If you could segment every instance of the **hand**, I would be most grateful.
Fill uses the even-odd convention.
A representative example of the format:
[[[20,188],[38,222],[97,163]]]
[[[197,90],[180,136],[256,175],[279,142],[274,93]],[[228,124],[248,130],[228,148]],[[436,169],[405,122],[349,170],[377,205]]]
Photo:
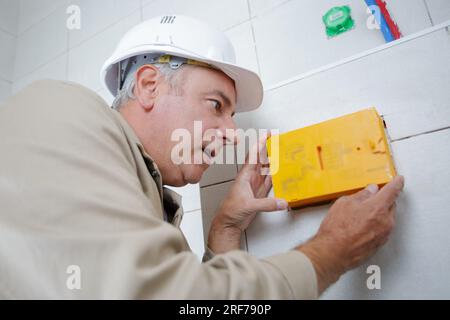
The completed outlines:
[[[225,198],[222,202],[212,222],[208,238],[208,246],[214,253],[221,253],[240,248],[240,241],[242,232],[246,230],[249,225],[254,218],[257,212],[283,210],[289,206],[286,201],[282,199],[265,198],[267,195],[272,185],[271,177],[262,173],[263,169],[267,170],[269,168],[263,168],[263,164],[262,157],[267,158],[266,143],[268,136],[263,136],[250,152],[258,156],[254,164],[250,163],[248,154],[245,165],[243,166]]]
[[[386,242],[395,224],[395,201],[404,186],[404,177],[398,176],[379,191],[377,185],[371,185],[354,195],[341,197],[330,209],[329,213],[322,223],[318,232],[314,238],[297,248],[308,256],[314,265],[318,278],[319,291],[322,292],[339,278],[341,274],[359,265],[365,260],[374,254],[378,248]]]

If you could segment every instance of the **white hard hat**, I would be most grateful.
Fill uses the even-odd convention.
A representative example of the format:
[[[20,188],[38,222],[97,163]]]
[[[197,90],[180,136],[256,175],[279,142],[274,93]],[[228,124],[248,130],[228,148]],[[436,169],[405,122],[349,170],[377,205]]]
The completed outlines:
[[[135,26],[123,36],[112,55],[104,64],[101,71],[101,80],[105,87],[115,96],[121,83],[121,68],[120,64],[129,58],[155,53],[167,56],[180,57],[207,64],[220,70],[234,80],[237,98],[236,112],[248,111],[258,108],[262,102],[263,94],[262,82],[257,74],[245,68],[236,65],[234,48],[224,33],[198,20],[183,15],[172,15],[170,16],[160,16],[143,22]]]

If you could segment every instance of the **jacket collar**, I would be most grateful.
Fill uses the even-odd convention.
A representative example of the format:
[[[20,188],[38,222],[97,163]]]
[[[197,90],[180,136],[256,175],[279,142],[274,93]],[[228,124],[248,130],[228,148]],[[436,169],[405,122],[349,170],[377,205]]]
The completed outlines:
[[[132,128],[118,111],[112,110],[118,114],[118,118],[125,133],[130,139],[132,143],[136,144],[146,164],[148,171],[157,185],[162,205],[167,214],[168,222],[178,227],[180,225],[183,214],[181,202],[182,197],[174,191],[163,186],[161,174],[155,162],[147,152]]]

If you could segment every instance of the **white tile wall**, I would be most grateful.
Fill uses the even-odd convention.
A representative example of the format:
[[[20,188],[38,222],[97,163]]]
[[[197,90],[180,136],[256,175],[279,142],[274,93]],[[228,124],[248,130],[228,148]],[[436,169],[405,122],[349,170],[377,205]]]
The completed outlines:
[[[265,212],[258,213],[254,220],[247,230],[248,250],[254,255],[258,257],[266,257],[292,249],[311,238],[317,231],[323,218],[329,209],[328,205],[320,206],[307,208],[300,210],[294,210],[290,212],[285,211]],[[273,198],[273,189],[268,195]]]
[[[391,15],[394,20],[398,25],[403,35],[409,35],[416,32],[420,31],[428,27],[432,26],[431,22],[428,15],[426,6],[424,0],[390,0],[386,1],[388,5],[387,7]]]
[[[258,15],[266,13],[268,11],[272,10],[276,7],[281,5],[284,4],[289,1],[294,1],[292,0],[248,0],[249,2],[251,16],[254,17]]]
[[[220,203],[225,197],[233,181],[206,187],[201,188],[202,215],[203,221],[203,227],[204,237],[205,241],[207,241],[211,223],[215,215]],[[241,239],[241,250],[247,250],[246,234],[245,233]]]
[[[140,9],[140,0],[78,0],[76,1],[71,1],[70,4],[79,6],[81,14],[81,28],[78,30],[71,30],[69,34],[69,46],[71,48],[79,44],[83,41],[91,37],[134,12]]]
[[[244,115],[246,121],[238,120],[243,126],[276,127],[286,131],[357,110],[367,106],[376,106],[385,117],[391,139],[402,139],[391,143],[398,172],[406,177],[406,188],[397,203],[397,227],[388,244],[366,264],[347,274],[325,293],[323,299],[390,299],[449,298],[450,281],[441,281],[446,278],[445,266],[450,262],[450,255],[440,253],[446,251],[444,243],[449,242],[448,233],[443,226],[448,224],[448,216],[444,213],[450,204],[447,195],[449,153],[447,140],[450,135],[450,124],[448,79],[450,79],[450,44],[446,31],[441,30],[309,77],[269,92],[262,108],[252,114]],[[266,256],[290,249],[314,235],[329,207],[325,205],[290,212],[260,213],[247,231],[248,251],[258,256]],[[364,269],[370,264],[378,264],[382,270],[382,290],[369,291],[365,285],[367,277]],[[425,267],[425,261],[433,260],[435,256],[439,257],[437,262]]]
[[[240,114],[236,116],[238,127],[279,129],[283,131],[291,130],[372,106],[376,107],[381,114],[385,115],[392,140],[445,127],[450,126],[450,118],[449,109],[450,93],[446,79],[450,79],[450,44],[446,31],[440,30],[415,40],[378,52],[357,60],[314,75],[282,87],[266,92],[263,105],[254,112]],[[431,121],[421,121],[417,119],[427,119]]]
[[[200,188],[199,184],[188,184],[187,186],[181,187],[175,188],[177,187],[169,187],[173,190],[182,196],[182,203],[184,211],[184,213],[200,210],[201,209],[200,196]]]
[[[20,34],[17,40],[16,55],[14,73],[14,80],[17,80],[48,63],[66,51],[67,47],[67,41],[68,31],[66,27],[66,16],[64,7],[60,6],[43,20],[33,25],[33,27]],[[24,19],[21,12],[20,22]]]
[[[140,12],[138,10],[121,20],[106,30],[99,33],[93,37],[82,43],[78,46],[73,48],[69,51],[68,70],[68,80],[77,82],[95,91],[102,89],[102,85],[100,81],[100,71],[103,64],[112,53],[121,37],[125,33],[132,27],[140,22]]]
[[[106,88],[103,88],[97,91],[97,92],[109,106],[111,106],[114,99],[114,98],[109,92]]]
[[[442,131],[396,142],[392,146],[397,159],[398,170],[406,176],[406,186],[397,203],[396,227],[388,243],[378,251],[376,255],[359,268],[347,273],[335,284],[324,293],[321,299],[448,299],[450,295],[450,281],[447,276],[447,268],[450,256],[445,248],[450,239],[446,226],[448,220],[447,209],[450,205],[449,197],[443,196],[447,191],[450,172],[447,167],[450,160],[450,150],[447,141],[450,137],[450,130]],[[259,257],[269,256],[295,247],[315,234],[330,206],[326,205],[288,212],[260,213],[247,231],[248,251]],[[368,290],[366,286],[366,267],[373,264],[380,266],[382,274],[382,290]],[[429,165],[429,156],[418,156],[418,150],[425,155],[432,155],[433,165]]]
[[[203,226],[202,228],[202,213],[200,209],[195,211],[185,212],[181,223],[180,228],[183,232],[188,243],[191,249],[197,256],[200,262],[201,261],[204,253]]]
[[[426,0],[426,2],[432,21],[434,25],[442,23],[446,21],[450,20],[450,1],[446,0]]]
[[[12,35],[16,35],[18,26],[19,6],[19,2],[16,0],[0,0],[0,30],[4,31]]]
[[[0,79],[0,103],[1,103],[9,97],[11,90],[11,85],[10,83]]]
[[[12,82],[13,78],[13,72],[15,53],[19,6],[19,2],[12,0],[0,0],[0,75],[0,103],[9,97],[11,93]]]
[[[225,182],[217,185],[206,187],[201,188],[201,198],[203,218],[203,227],[204,237],[205,241],[207,241],[209,230],[216,211],[220,203],[225,196],[228,191],[229,187],[231,186],[231,182]]]
[[[25,87],[32,82],[36,80],[43,79],[66,80],[67,76],[66,77],[67,54],[64,53],[62,54],[43,66],[35,70],[23,77],[14,82],[12,86],[12,94],[16,93]]]
[[[237,173],[237,168],[235,163],[229,163],[228,160],[235,159],[235,153],[234,146],[228,145],[222,149],[216,157],[217,159],[221,159],[221,163],[216,163],[211,165],[206,171],[203,175],[199,185],[202,187],[234,179]]]
[[[450,258],[449,252],[446,248],[446,244],[450,242],[450,234],[447,227],[449,219],[448,212],[450,201],[448,194],[448,182],[450,178],[450,172],[447,167],[450,162],[450,150],[448,142],[450,138],[450,130],[441,131],[396,142],[392,146],[397,159],[398,170],[405,175],[405,189],[397,202],[396,219],[396,227],[387,244],[374,256],[361,267],[343,276],[336,285],[332,286],[324,295],[322,299],[450,299],[450,279],[447,275]],[[382,290],[368,290],[366,286],[367,275],[365,271],[368,265],[378,265],[381,270]],[[429,165],[429,158],[433,158],[433,165]],[[309,233],[303,229],[296,232]],[[424,155],[419,157],[418,150]]]
[[[260,15],[255,18],[253,23],[262,78],[265,85],[271,85],[291,77],[377,46],[385,43],[380,31],[375,29],[369,30],[366,25],[368,17],[367,7],[364,1],[356,0],[350,0],[346,2],[352,9],[352,15],[357,25],[354,29],[329,40],[325,33],[322,17],[328,9],[336,5],[342,5],[342,1],[338,0],[328,1],[305,0],[303,1],[290,1]],[[418,31],[431,26],[426,9],[422,0],[405,1],[405,0],[395,2],[396,6],[390,5],[390,9],[400,27],[405,35]]]
[[[141,0],[141,5],[144,6],[153,1],[156,1],[154,0]]]
[[[48,18],[49,15],[54,12],[58,8],[65,12],[65,8],[61,8],[66,6],[69,0],[20,0],[20,17],[18,25],[18,33],[20,34],[29,29],[33,26],[42,21]],[[54,23],[54,27],[58,26]]]
[[[256,52],[256,47],[253,36],[251,22],[245,22],[235,27],[230,29],[225,32],[234,46],[236,55],[236,63],[253,71],[259,73],[259,69],[257,57]]]
[[[0,41],[1,45],[0,56],[0,79],[8,81],[12,81],[13,65],[14,58],[15,54],[15,50],[16,38],[11,34],[0,30]]]
[[[145,20],[155,16],[166,14],[183,14],[203,20],[213,25],[222,30],[224,30],[243,22],[249,19],[248,5],[246,0],[229,0],[225,1],[221,0],[192,0],[188,1],[182,0],[174,0],[170,1],[162,0],[154,0],[147,4],[143,8],[143,16]]]
[[[365,23],[367,18],[366,7],[364,1],[348,1],[352,6],[352,14],[356,22],[355,29],[329,40],[325,33],[325,28],[322,21],[322,17],[328,9],[335,5],[341,4],[340,0],[326,1],[304,0],[306,1],[290,1],[256,17],[253,22],[263,84],[267,86],[318,67],[384,43],[383,39],[379,31],[367,30]]]

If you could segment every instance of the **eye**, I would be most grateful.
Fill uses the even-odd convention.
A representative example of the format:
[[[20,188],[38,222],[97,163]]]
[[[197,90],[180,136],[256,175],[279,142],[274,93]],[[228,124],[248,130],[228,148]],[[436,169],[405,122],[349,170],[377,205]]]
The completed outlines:
[[[220,101],[213,99],[208,100],[210,101],[212,106],[213,106],[216,111],[220,111],[222,106],[220,102]]]

